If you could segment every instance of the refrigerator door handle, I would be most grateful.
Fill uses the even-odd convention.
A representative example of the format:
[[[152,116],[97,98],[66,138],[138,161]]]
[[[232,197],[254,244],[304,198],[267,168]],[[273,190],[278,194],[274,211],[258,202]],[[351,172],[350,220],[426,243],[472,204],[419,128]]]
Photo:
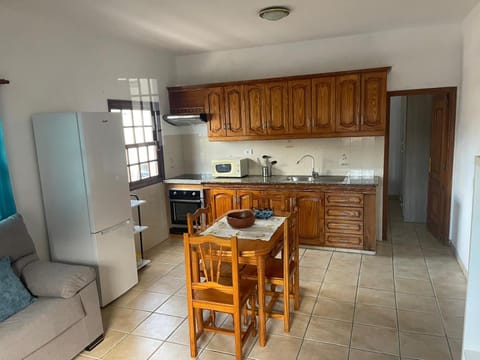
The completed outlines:
[[[130,224],[132,220],[128,219],[124,221],[123,221],[120,223],[112,226],[108,228],[98,232],[99,234],[104,235],[108,233],[112,232],[125,225],[126,224]]]

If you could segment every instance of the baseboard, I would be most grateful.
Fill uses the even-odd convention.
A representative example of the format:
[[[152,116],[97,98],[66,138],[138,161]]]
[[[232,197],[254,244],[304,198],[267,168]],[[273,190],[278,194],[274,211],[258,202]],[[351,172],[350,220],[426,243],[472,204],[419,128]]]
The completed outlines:
[[[468,271],[464,265],[460,258],[457,250],[454,243],[451,241],[449,241],[449,244],[452,250],[457,262],[461,269],[465,277],[468,278]]]

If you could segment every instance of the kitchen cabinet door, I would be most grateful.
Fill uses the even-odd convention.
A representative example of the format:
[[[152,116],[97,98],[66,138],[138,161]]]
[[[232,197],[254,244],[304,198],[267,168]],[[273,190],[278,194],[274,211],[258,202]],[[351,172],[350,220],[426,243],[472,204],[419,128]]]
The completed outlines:
[[[314,134],[333,134],[335,130],[335,77],[312,78],[312,111],[311,132]]]
[[[222,137],[226,136],[225,114],[224,101],[224,92],[222,87],[217,87],[213,88],[206,89],[205,102],[205,112],[207,113],[208,119],[207,125],[208,127],[208,137]]]
[[[224,215],[227,212],[236,208],[236,190],[218,189],[210,189],[208,197],[209,195],[210,204],[212,211],[212,215],[214,219],[217,219]]]
[[[375,72],[371,73],[366,73],[362,74],[362,95],[361,118],[360,131],[378,131],[382,134],[385,130],[386,112],[386,80],[387,76],[386,72]]]
[[[310,78],[305,80],[296,80],[288,81],[288,93],[289,99],[288,103],[289,109],[289,127],[288,134],[307,134],[310,132],[311,114],[311,82]]]
[[[352,74],[350,75],[336,76],[336,96],[335,100],[336,104],[336,117],[335,132],[355,132],[359,130],[360,106],[360,74]]]
[[[264,86],[265,90],[266,119],[267,131],[268,135],[284,135],[288,133],[288,90],[286,81],[267,82]]]
[[[312,245],[324,245],[324,192],[295,192],[295,204],[298,208],[298,226],[299,240],[301,244]]]
[[[265,113],[266,113],[265,102],[265,89],[263,84],[255,84],[251,85],[245,85],[244,88],[245,110],[245,121],[246,135],[264,135],[267,131],[267,123]]]
[[[236,85],[232,86],[224,86],[225,106],[225,122],[227,129],[227,136],[240,136],[245,135],[245,125],[244,121],[245,117],[245,108],[243,89],[243,85]]]
[[[274,210],[281,211],[291,211],[291,197],[289,191],[263,191],[241,190],[237,190],[237,198],[238,208],[259,208],[261,209],[266,208],[270,208]]]

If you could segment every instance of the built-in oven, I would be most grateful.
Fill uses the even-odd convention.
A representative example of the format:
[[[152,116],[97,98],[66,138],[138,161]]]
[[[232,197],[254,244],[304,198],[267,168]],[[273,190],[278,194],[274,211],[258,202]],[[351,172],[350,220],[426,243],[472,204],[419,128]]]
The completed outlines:
[[[170,211],[171,221],[170,234],[182,234],[187,231],[187,213],[193,213],[198,209],[204,206],[203,190],[195,189],[169,189],[169,195]]]

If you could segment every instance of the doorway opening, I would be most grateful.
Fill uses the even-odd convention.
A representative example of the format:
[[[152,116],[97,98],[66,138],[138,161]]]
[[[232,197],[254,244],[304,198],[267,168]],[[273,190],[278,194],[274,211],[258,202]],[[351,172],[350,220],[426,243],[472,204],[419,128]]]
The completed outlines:
[[[387,93],[387,128],[385,138],[383,194],[383,215],[382,238],[387,239],[388,197],[399,198],[402,209],[402,215],[405,222],[426,223],[429,230],[438,240],[446,244],[449,240],[450,213],[456,102],[456,87],[442,88],[396,91]]]

